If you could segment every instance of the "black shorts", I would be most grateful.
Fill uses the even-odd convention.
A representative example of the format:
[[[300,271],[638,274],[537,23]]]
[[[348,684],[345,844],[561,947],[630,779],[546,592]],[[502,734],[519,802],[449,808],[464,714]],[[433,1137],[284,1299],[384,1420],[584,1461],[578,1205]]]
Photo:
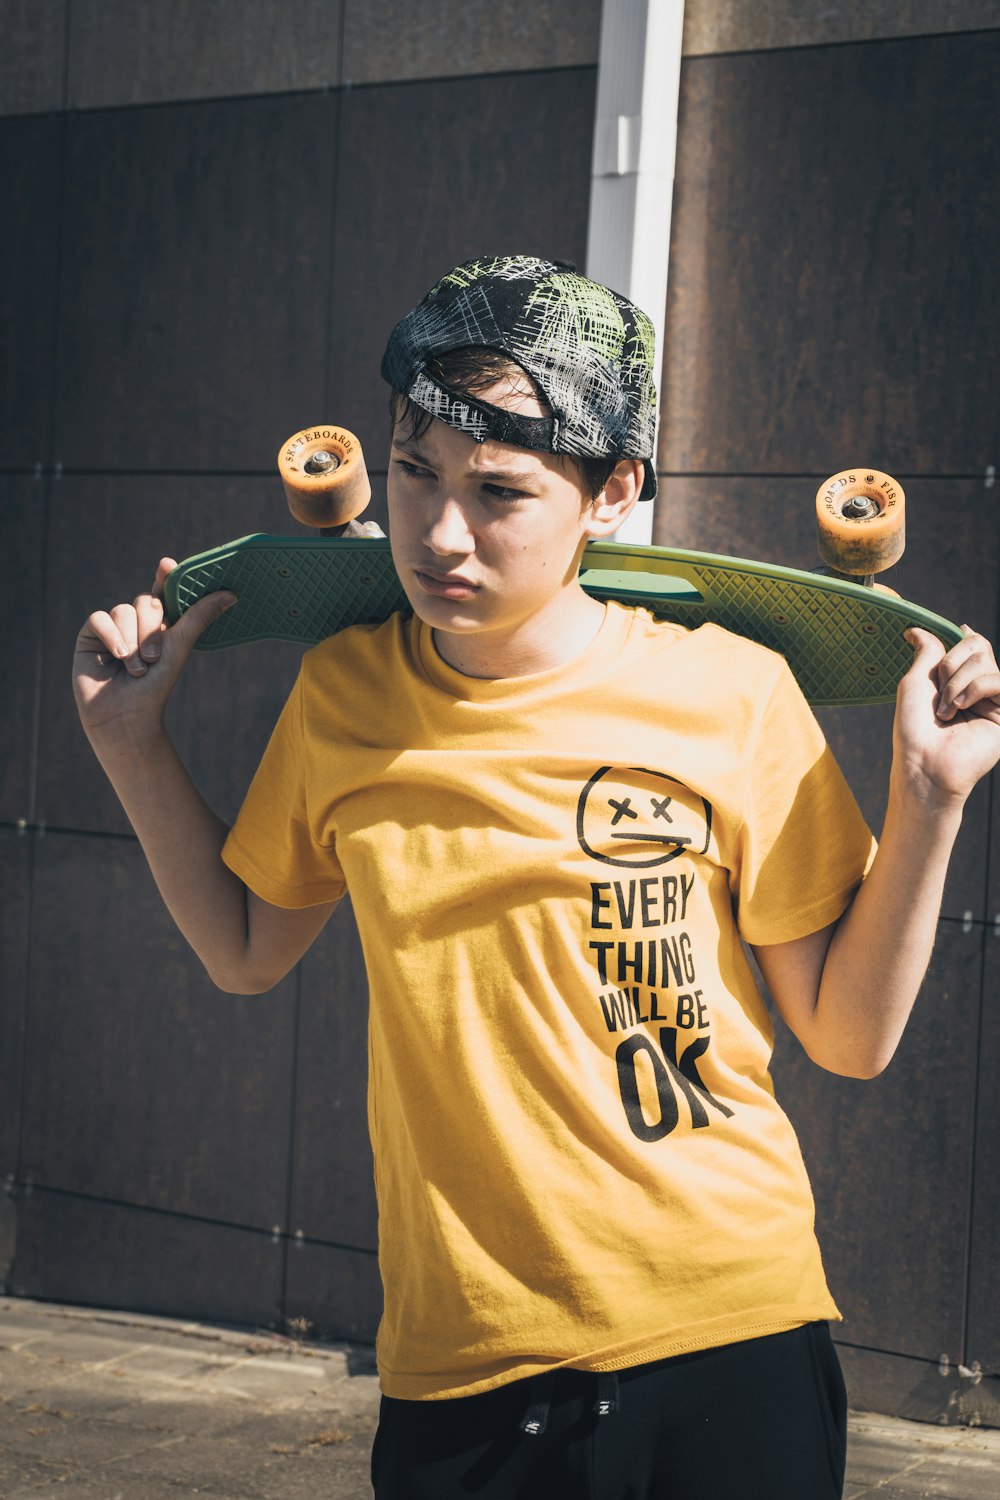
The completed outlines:
[[[567,1369],[474,1396],[436,1401],[408,1401],[384,1397],[372,1457],[372,1476],[376,1500],[454,1500],[471,1495],[487,1500],[781,1500],[840,1500],[846,1460],[846,1390],[827,1324],[814,1323],[788,1332],[744,1341],[631,1368],[610,1377]]]

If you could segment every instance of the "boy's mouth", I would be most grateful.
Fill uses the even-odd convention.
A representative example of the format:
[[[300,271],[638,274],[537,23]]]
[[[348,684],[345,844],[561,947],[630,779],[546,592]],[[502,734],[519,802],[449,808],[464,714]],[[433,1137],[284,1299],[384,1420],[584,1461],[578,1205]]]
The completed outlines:
[[[445,573],[423,568],[414,568],[414,574],[420,586],[428,593],[447,598],[468,598],[477,591],[478,585],[461,575],[454,573]]]

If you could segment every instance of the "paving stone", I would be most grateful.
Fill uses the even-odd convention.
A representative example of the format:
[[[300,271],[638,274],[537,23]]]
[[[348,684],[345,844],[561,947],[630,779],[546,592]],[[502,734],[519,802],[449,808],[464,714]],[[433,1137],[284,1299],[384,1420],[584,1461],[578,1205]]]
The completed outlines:
[[[141,1491],[127,1488],[120,1480],[112,1485],[104,1475],[85,1474],[58,1478],[43,1487],[29,1482],[24,1486],[5,1493],[5,1500],[39,1500],[50,1494],[61,1500],[176,1500],[186,1492],[170,1482],[145,1482]],[[224,1495],[216,1490],[213,1494],[213,1500],[243,1500],[237,1491]],[[199,1492],[190,1488],[187,1493],[191,1494]]]
[[[214,1439],[221,1443],[237,1443],[249,1450],[270,1449],[273,1445],[290,1446],[301,1452],[311,1449],[337,1448],[348,1442],[361,1442],[369,1445],[374,1434],[375,1418],[370,1412],[362,1416],[341,1410],[334,1409],[321,1412],[285,1412],[273,1414],[270,1418],[256,1411],[217,1429]]]
[[[110,1334],[96,1333],[77,1327],[68,1335],[65,1329],[54,1328],[50,1337],[41,1342],[33,1343],[26,1352],[43,1358],[58,1359],[94,1368],[125,1358],[145,1342]]]
[[[4,1318],[0,1318],[0,1349],[13,1349],[20,1350],[40,1344],[52,1338],[51,1329],[37,1324],[26,1323],[14,1323]]]
[[[229,1395],[245,1396],[269,1403],[274,1402],[283,1403],[312,1398],[317,1384],[317,1367],[308,1359],[290,1359],[286,1361],[249,1359],[208,1373],[197,1379],[198,1388],[207,1392],[216,1391]]]
[[[231,1353],[213,1357],[190,1344],[186,1347],[161,1347],[157,1345],[136,1349],[116,1363],[112,1368],[121,1370],[130,1383],[144,1385],[177,1382],[203,1378],[207,1375],[216,1372],[220,1366],[230,1367],[234,1361]]]
[[[49,1487],[57,1485],[60,1497],[71,1492],[66,1481],[72,1471],[65,1466],[55,1466],[46,1463],[28,1462],[7,1454],[0,1454],[0,1491],[7,1500],[37,1500],[38,1494],[45,1494]]]
[[[996,1500],[1000,1493],[1000,1452],[974,1452],[964,1445],[958,1449],[921,1462],[892,1481],[892,1488],[909,1497],[951,1497],[961,1494],[962,1500]],[[885,1492],[880,1488],[877,1492],[880,1496]]]
[[[913,1453],[899,1447],[898,1443],[877,1434],[868,1434],[862,1442],[849,1440],[848,1461],[848,1474],[852,1482],[870,1487],[894,1479],[914,1463]]]
[[[105,1484],[129,1497],[144,1497],[154,1483],[172,1482],[177,1494],[190,1488],[207,1495],[236,1493],[248,1500],[269,1500],[273,1496],[286,1500],[327,1494],[329,1483],[346,1463],[355,1470],[362,1455],[349,1453],[347,1443],[336,1450],[310,1450],[304,1454],[278,1440],[266,1451],[252,1451],[237,1446],[195,1445],[174,1437],[169,1444],[104,1465]],[[367,1448],[362,1458],[367,1469]]]
[[[176,1424],[156,1420],[153,1412],[147,1420],[138,1419],[134,1411],[127,1425],[61,1408],[39,1406],[23,1407],[18,1419],[11,1422],[6,1429],[5,1440],[10,1451],[30,1456],[43,1456],[54,1461],[84,1468],[100,1465],[128,1454],[139,1453],[173,1439],[184,1440],[184,1432],[178,1433]]]
[[[876,1493],[880,1500],[896,1495],[946,1497],[950,1500],[997,1500],[1000,1495],[1000,1432],[962,1428],[942,1428],[865,1414],[853,1418],[849,1440],[848,1481],[853,1488],[845,1490],[845,1500]]]
[[[122,1388],[117,1382],[105,1384],[75,1380],[63,1380],[43,1387],[22,1399],[30,1399],[48,1411],[63,1412],[72,1418],[134,1424],[141,1428],[144,1424],[141,1412],[144,1402],[141,1396]]]

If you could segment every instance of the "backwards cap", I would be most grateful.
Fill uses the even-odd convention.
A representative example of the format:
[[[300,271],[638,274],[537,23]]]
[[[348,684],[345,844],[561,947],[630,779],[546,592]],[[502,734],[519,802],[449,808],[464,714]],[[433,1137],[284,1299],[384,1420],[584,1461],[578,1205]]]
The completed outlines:
[[[392,332],[381,365],[382,378],[421,409],[482,442],[492,439],[553,453],[644,460],[645,479],[640,499],[651,499],[657,489],[653,463],[656,404],[654,377],[654,332],[650,319],[628,299],[576,272],[572,264],[526,256],[494,256],[466,261],[443,277]],[[493,350],[512,359],[531,376],[548,403],[552,415],[534,418],[503,409],[435,381],[425,367],[432,357],[470,346]]]

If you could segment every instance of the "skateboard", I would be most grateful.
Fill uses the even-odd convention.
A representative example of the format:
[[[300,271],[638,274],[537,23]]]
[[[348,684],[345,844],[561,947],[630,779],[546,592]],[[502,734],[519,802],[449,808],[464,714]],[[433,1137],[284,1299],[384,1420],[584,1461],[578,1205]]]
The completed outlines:
[[[950,647],[962,638],[962,629],[876,583],[876,576],[898,560],[904,545],[904,493],[896,481],[880,470],[858,468],[839,472],[821,486],[815,498],[821,570],[809,572],[738,558],[669,548],[602,542],[589,543],[582,557],[580,582],[594,598],[644,606],[657,616],[690,628],[711,621],[775,650],[786,658],[807,699],[816,706],[893,702],[898,682],[913,659],[902,633],[912,624],[929,630]],[[226,588],[239,600],[203,633],[197,648],[209,652],[269,638],[312,644],[352,624],[377,624],[410,606],[393,565],[388,541],[373,524],[357,522],[372,494],[359,442],[347,429],[320,425],[295,433],[279,451],[278,466],[293,516],[316,530],[312,536],[249,535],[184,560],[165,580],[165,606],[171,621],[205,593]]]

